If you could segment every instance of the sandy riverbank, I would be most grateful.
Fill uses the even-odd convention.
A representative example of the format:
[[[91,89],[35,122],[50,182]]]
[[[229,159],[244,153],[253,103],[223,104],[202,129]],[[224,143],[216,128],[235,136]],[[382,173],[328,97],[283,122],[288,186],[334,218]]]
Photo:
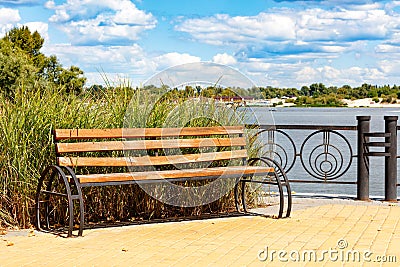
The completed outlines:
[[[372,100],[372,98],[365,98],[363,99],[358,99],[354,100],[344,99],[342,101],[347,104],[347,107],[361,107],[382,108],[400,108],[400,100],[398,100],[398,102],[394,104],[383,103],[381,102],[377,103]],[[278,106],[276,107],[288,107],[296,105],[292,102],[288,103],[286,103],[286,99],[280,99],[276,98],[270,100],[271,104],[274,104]],[[379,100],[382,101],[382,99]]]
[[[376,102],[372,101],[372,98],[364,98],[366,99],[361,99],[353,100],[343,99],[343,103],[344,101],[346,103],[348,107],[372,107],[376,108],[381,107],[385,107],[400,108],[400,102],[395,103],[397,104],[379,103],[374,103]]]

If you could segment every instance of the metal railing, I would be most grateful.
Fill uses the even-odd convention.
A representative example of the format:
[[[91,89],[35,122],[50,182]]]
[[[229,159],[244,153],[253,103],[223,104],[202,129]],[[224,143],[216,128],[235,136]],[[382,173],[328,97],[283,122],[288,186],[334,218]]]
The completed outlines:
[[[248,125],[247,128],[256,128],[257,132],[254,137],[259,137],[263,134],[262,143],[264,155],[271,157],[278,161],[286,172],[290,173],[297,161],[301,161],[301,166],[312,179],[292,179],[290,174],[288,180],[292,183],[338,184],[357,185],[357,200],[369,200],[370,162],[370,157],[384,157],[385,163],[384,169],[385,175],[385,201],[397,201],[397,186],[400,186],[397,182],[397,140],[397,132],[400,128],[397,124],[397,116],[384,116],[385,132],[370,132],[370,125],[371,116],[356,116],[357,126],[351,126],[294,125]],[[339,179],[347,173],[354,162],[356,157],[356,180],[346,181]],[[300,142],[295,142],[290,134],[292,130],[309,131]],[[352,132],[357,140],[349,140],[347,132]]]

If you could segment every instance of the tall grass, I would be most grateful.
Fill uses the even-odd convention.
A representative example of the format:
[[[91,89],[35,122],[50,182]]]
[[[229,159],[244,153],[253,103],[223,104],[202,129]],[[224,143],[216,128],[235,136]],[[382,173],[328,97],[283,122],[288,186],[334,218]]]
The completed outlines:
[[[127,122],[123,120],[128,108],[129,127],[201,126],[211,125],[217,121],[225,125],[237,123],[237,119],[227,110],[222,112],[207,104],[189,104],[177,105],[176,100],[166,98],[161,100],[149,92],[143,92],[131,89],[128,83],[122,83],[113,89],[99,92],[95,96],[90,94],[76,95],[67,95],[58,88],[50,87],[42,88],[38,86],[37,90],[28,90],[22,87],[17,90],[13,101],[0,95],[0,226],[28,227],[33,224],[35,191],[41,171],[47,166],[55,163],[55,157],[51,130],[57,128],[110,128],[127,126]],[[147,217],[164,217],[171,209],[167,208],[148,196],[137,187],[94,188],[87,188],[85,194],[88,214],[94,211],[92,218],[100,220],[109,218],[118,219],[136,217],[141,217],[144,210],[151,210]],[[228,207],[231,200],[231,195],[221,200],[217,206],[209,206],[209,211]],[[190,120],[198,112],[204,112],[203,120]],[[112,200],[107,204],[103,203],[103,199]],[[209,120],[206,116],[214,116],[215,120]],[[188,210],[192,213],[198,213],[200,210]]]
[[[132,94],[122,87],[104,94],[100,100],[94,100],[90,95],[80,96],[62,94],[57,88],[49,87],[36,90],[27,90],[22,86],[16,92],[13,100],[0,96],[0,176],[1,180],[0,211],[0,223],[24,227],[29,226],[32,222],[35,189],[41,172],[47,165],[54,164],[55,158],[51,132],[55,128],[98,128],[121,127],[126,106]]]

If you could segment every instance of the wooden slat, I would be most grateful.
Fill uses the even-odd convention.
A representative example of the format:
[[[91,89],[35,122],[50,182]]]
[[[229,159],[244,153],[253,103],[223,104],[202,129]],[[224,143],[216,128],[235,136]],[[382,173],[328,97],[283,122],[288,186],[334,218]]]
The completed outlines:
[[[98,129],[56,129],[54,132],[56,141],[68,139],[72,140],[76,139],[117,138],[133,138],[156,137],[167,137],[190,136],[220,135],[235,134],[243,134],[244,128],[243,126],[220,126],[218,127],[197,127],[175,128],[142,128]]]
[[[202,162],[231,159],[247,158],[247,150],[234,150],[232,151],[227,151],[206,153],[173,155],[163,156],[152,156],[130,157],[57,157],[57,163],[59,166],[82,167],[90,166],[103,167],[114,167],[137,166],[145,166],[160,165],[177,164]]]
[[[77,177],[81,183],[90,183],[113,182],[133,181],[144,180],[176,179],[183,178],[194,178],[212,176],[220,176],[222,177],[227,176],[231,177],[232,176],[253,175],[266,175],[275,171],[272,167],[249,166],[234,166],[232,167],[222,167],[198,169],[169,170],[163,171],[138,172],[126,173],[97,174],[81,175],[77,175]]]
[[[238,137],[236,138],[208,138],[186,139],[176,139],[154,140],[119,141],[93,142],[67,143],[56,143],[56,153],[79,152],[89,152],[112,151],[133,150],[178,148],[192,148],[213,147],[246,146],[246,141],[244,137]]]

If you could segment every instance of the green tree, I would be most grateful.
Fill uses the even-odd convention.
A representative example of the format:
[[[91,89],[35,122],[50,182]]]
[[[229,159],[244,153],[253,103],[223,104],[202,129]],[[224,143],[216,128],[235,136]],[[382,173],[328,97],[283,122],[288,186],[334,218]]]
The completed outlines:
[[[194,95],[195,90],[194,90],[192,86],[187,85],[186,87],[185,85],[184,96],[185,97],[193,97]]]
[[[17,47],[26,52],[29,56],[34,57],[38,56],[40,54],[40,50],[44,44],[44,40],[36,30],[33,34],[26,25],[19,28],[14,28],[7,33],[3,39],[11,43],[13,47]]]
[[[59,85],[63,87],[66,93],[73,93],[80,94],[86,81],[86,78],[81,75],[83,75],[83,71],[79,69],[79,68],[75,66],[72,66],[68,69],[63,69],[59,75],[57,82],[58,86]]]
[[[313,83],[315,84],[311,84],[309,88],[310,88],[310,95],[314,97],[318,97],[320,95],[325,93],[326,89],[325,85],[321,83]]]
[[[34,74],[36,71],[36,69],[25,53],[19,49],[12,48],[12,46],[7,42],[0,40],[0,90],[7,98],[12,99],[14,98],[15,91],[19,86],[23,86],[28,87],[32,82],[35,78]]]
[[[311,95],[310,90],[311,89],[307,86],[302,86],[301,91],[300,89],[301,95],[305,96],[309,96]]]
[[[39,51],[44,44],[44,40],[37,31],[32,33],[27,26],[21,26],[23,27],[11,29],[0,41],[0,89],[12,98],[14,90],[23,84],[25,87],[40,82],[64,87],[66,93],[80,93],[83,89],[86,79],[82,70],[75,66],[64,69],[55,55],[47,57]]]
[[[220,95],[223,96],[232,97],[237,95],[235,92],[228,88],[227,88],[223,89],[223,90]]]

